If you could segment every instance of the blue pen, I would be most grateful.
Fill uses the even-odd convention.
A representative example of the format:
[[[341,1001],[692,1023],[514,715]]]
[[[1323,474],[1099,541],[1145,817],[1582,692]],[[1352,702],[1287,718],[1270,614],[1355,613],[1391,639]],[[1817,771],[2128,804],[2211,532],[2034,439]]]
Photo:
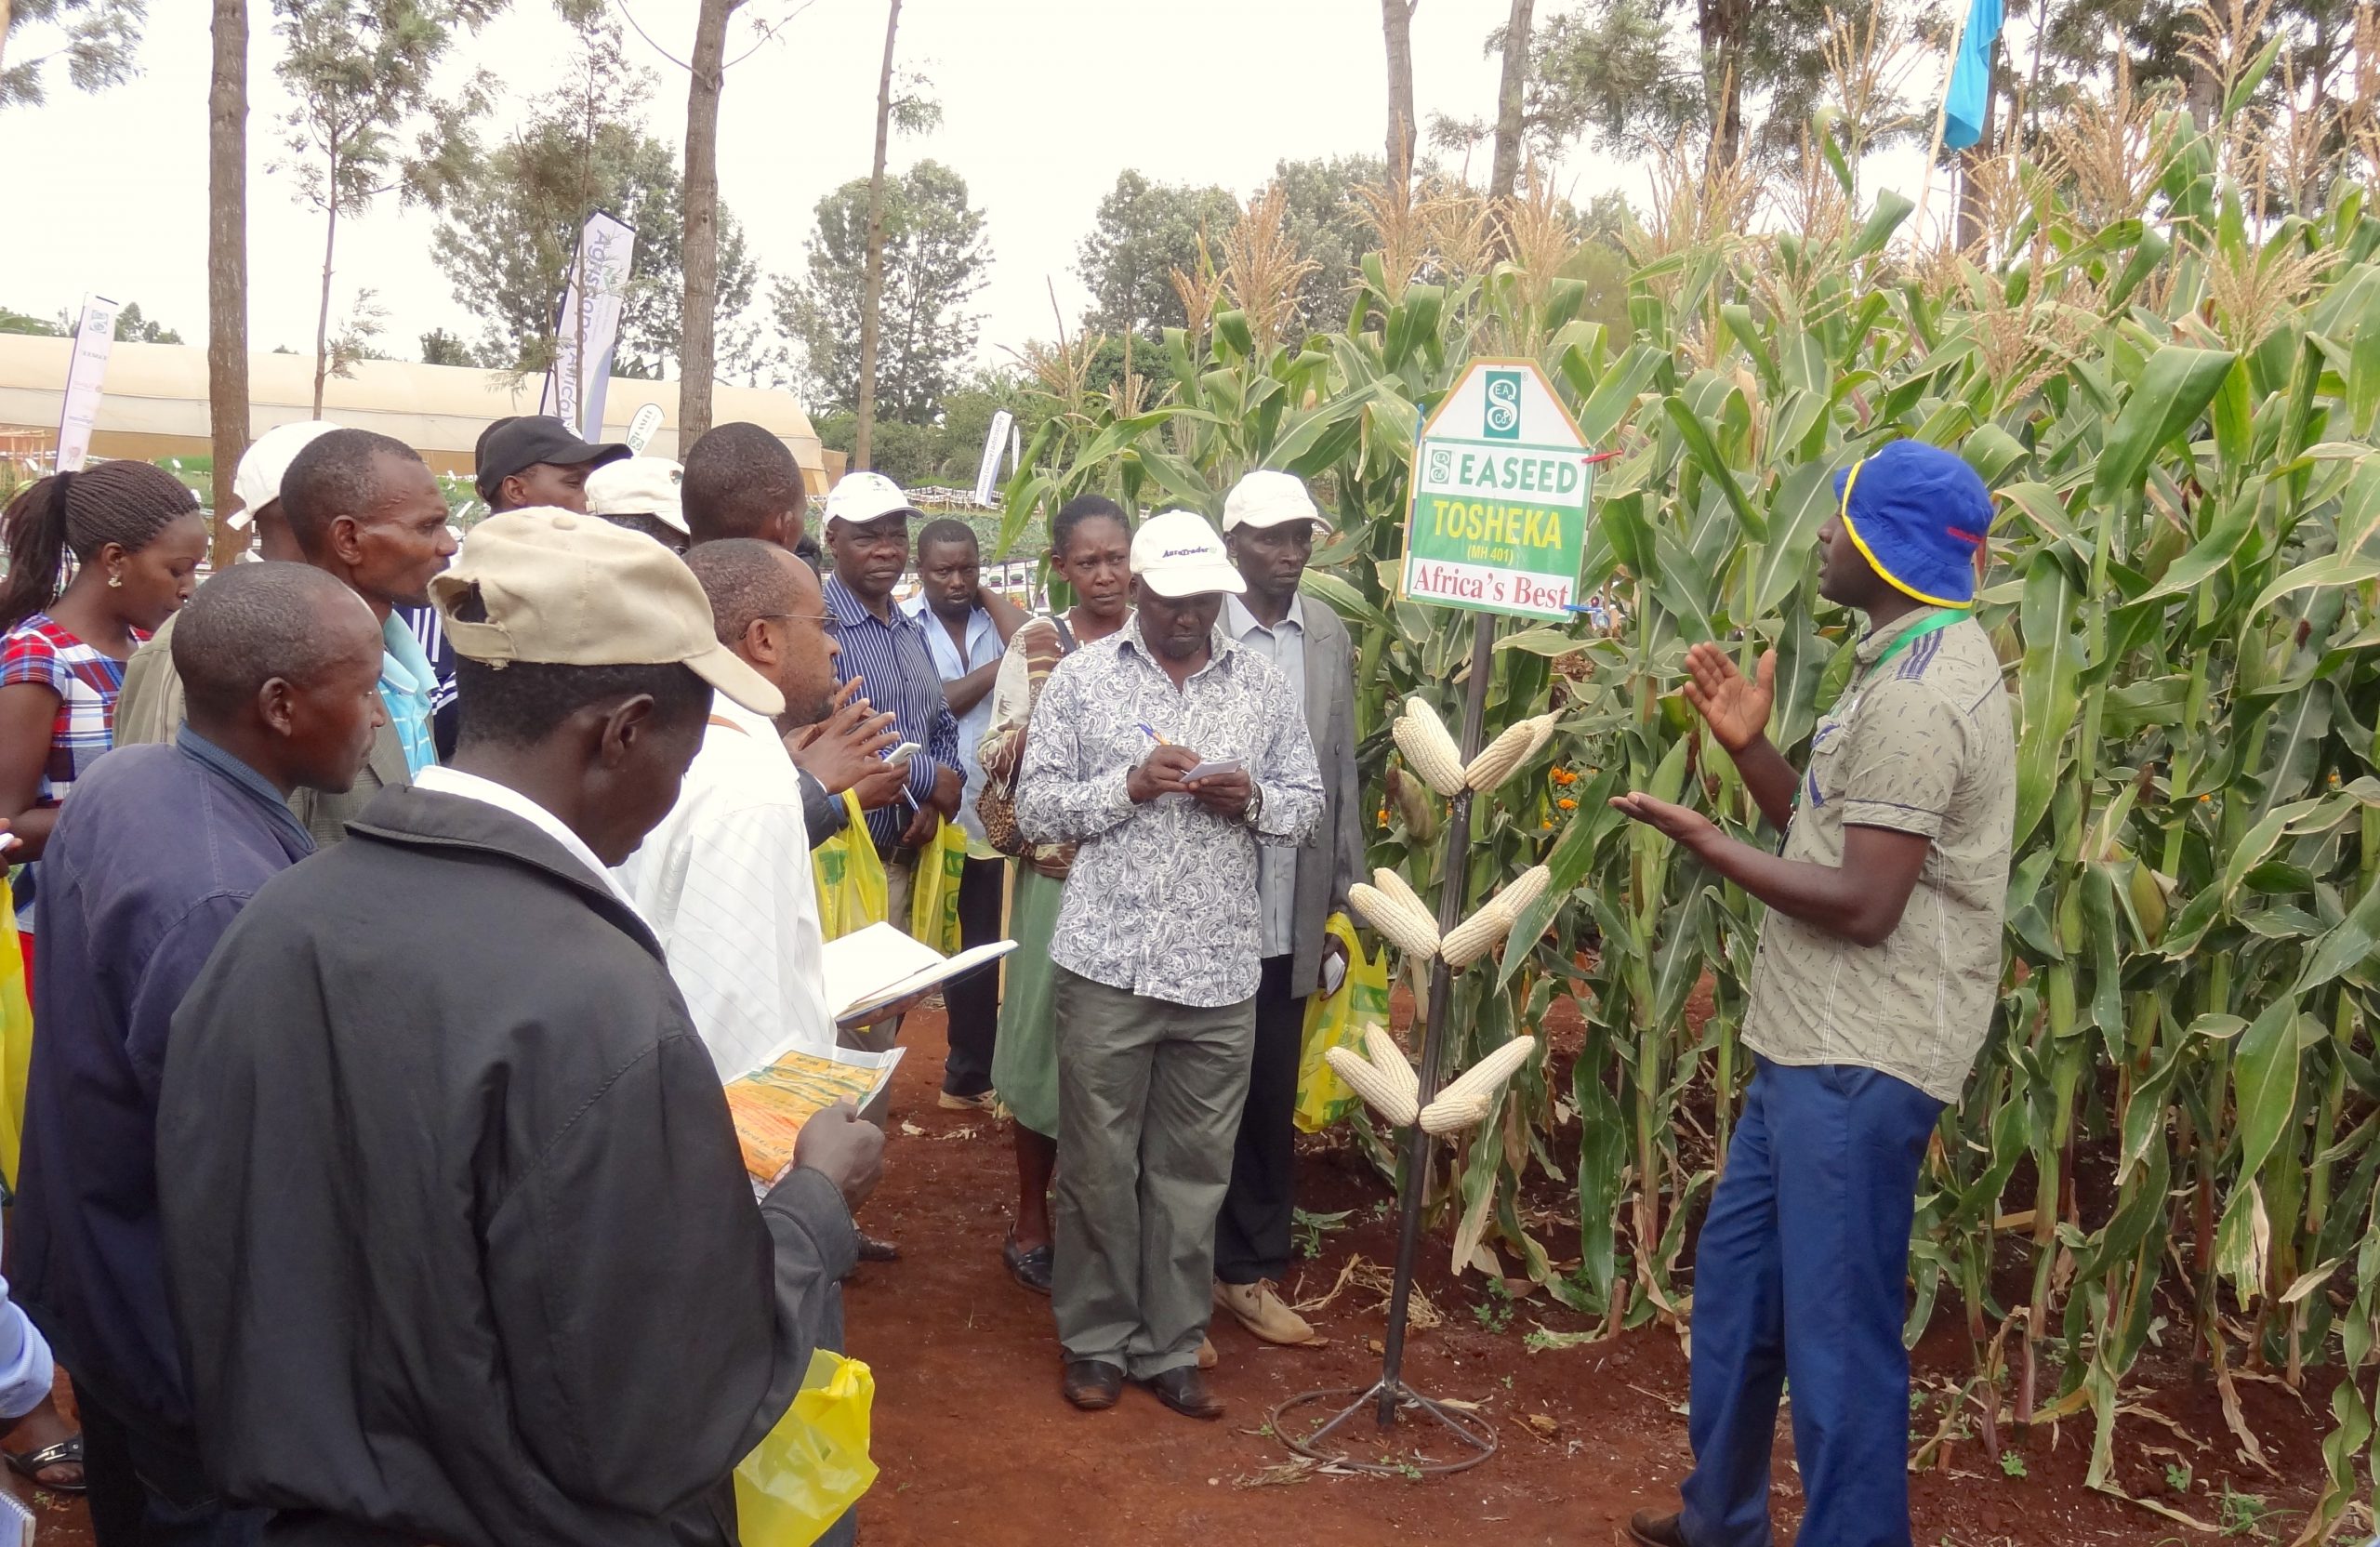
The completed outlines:
[[[1146,722],[1138,722],[1138,727],[1158,746],[1173,746],[1166,737]]]

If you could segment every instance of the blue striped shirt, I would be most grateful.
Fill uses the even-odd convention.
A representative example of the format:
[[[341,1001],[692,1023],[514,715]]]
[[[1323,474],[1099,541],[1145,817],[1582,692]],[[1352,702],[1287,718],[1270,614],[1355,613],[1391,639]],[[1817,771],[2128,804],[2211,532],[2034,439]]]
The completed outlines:
[[[411,632],[430,664],[435,680],[430,697],[430,710],[438,761],[450,760],[455,751],[458,723],[454,650],[444,636],[439,613],[434,606],[395,608],[394,614]]]
[[[863,692],[879,712],[892,712],[895,733],[925,748],[911,762],[907,787],[914,800],[921,806],[932,794],[938,771],[945,766],[964,777],[956,720],[950,713],[923,626],[894,606],[889,622],[879,618],[830,571],[824,579],[825,601],[837,627],[839,681],[864,679]],[[867,813],[868,830],[880,853],[893,850],[912,817],[908,807],[898,803]]]

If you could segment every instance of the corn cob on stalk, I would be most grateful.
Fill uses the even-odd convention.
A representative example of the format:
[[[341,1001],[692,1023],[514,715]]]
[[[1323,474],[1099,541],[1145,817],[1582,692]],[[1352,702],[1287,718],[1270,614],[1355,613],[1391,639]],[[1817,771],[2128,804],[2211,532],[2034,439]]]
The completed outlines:
[[[1435,957],[1440,944],[1432,917],[1408,892],[1399,898],[1371,885],[1358,882],[1350,888],[1350,902],[1356,910],[1385,937],[1417,961]]]
[[[1335,1047],[1326,1050],[1325,1058],[1330,1068],[1372,1108],[1395,1126],[1411,1125],[1417,1118],[1416,1094],[1398,1081],[1393,1072],[1383,1070],[1348,1048]],[[1406,1065],[1407,1078],[1411,1078],[1410,1067]]]
[[[1525,1064],[1536,1047],[1534,1037],[1519,1037],[1497,1048],[1449,1085],[1418,1114],[1418,1121],[1426,1133],[1440,1135],[1481,1123],[1488,1116],[1498,1090]]]
[[[1483,792],[1503,782],[1550,738],[1557,715],[1549,713],[1516,722],[1507,729],[1475,757],[1465,771],[1465,780],[1471,789]]]
[[[1386,774],[1387,787],[1392,799],[1403,817],[1408,835],[1416,843],[1426,844],[1435,840],[1438,832],[1438,817],[1429,791],[1418,775],[1402,769],[1391,767]]]
[[[1497,894],[1492,905],[1506,913],[1510,921],[1516,923],[1520,916],[1543,892],[1550,882],[1550,869],[1543,864],[1533,866]]]
[[[1403,1089],[1408,1100],[1418,1102],[1419,1079],[1408,1057],[1391,1034],[1377,1024],[1368,1023],[1363,1029],[1365,1055],[1371,1064]]]
[[[1508,933],[1514,917],[1503,908],[1499,901],[1490,901],[1446,935],[1441,944],[1440,954],[1452,970],[1461,971],[1493,948]]]
[[[1408,765],[1442,796],[1450,798],[1465,788],[1465,774],[1458,746],[1429,702],[1417,695],[1408,698],[1405,712],[1393,725],[1394,738]]]
[[[1380,891],[1419,915],[1428,919],[1435,933],[1435,914],[1396,869],[1376,866],[1371,882]]]

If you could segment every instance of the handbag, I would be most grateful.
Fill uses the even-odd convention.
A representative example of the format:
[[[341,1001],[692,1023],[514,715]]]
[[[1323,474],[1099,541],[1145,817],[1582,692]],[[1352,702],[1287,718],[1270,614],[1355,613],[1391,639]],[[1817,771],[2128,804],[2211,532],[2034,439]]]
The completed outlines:
[[[1023,752],[1020,745],[1014,771],[1001,778],[986,773],[984,785],[976,798],[975,809],[987,842],[1001,854],[1013,858],[1023,858],[1034,845],[1024,838],[1016,823],[1014,809],[1014,777],[1022,768]],[[1061,659],[1078,647],[1062,613],[1051,617],[1059,639]]]

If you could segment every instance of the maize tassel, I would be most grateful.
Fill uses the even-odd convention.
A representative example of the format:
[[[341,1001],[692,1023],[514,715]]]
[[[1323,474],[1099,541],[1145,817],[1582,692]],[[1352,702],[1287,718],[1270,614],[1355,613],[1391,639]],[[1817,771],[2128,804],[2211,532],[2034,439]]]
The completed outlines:
[[[1510,931],[1514,919],[1496,902],[1489,902],[1446,935],[1441,944],[1440,954],[1452,970],[1461,971],[1493,948]]]
[[[1557,715],[1550,713],[1514,723],[1474,759],[1465,773],[1465,782],[1474,791],[1484,791],[1501,784],[1549,740]]]
[[[1393,1077],[1347,1048],[1332,1046],[1324,1052],[1329,1066],[1352,1090],[1383,1117],[1395,1126],[1408,1126],[1417,1120],[1416,1095],[1404,1090]]]
[[[1415,960],[1426,960],[1435,956],[1440,943],[1432,919],[1415,905],[1360,881],[1350,888],[1350,903],[1374,928]]]
[[[1465,789],[1465,775],[1458,746],[1433,707],[1417,694],[1407,699],[1406,711],[1393,725],[1394,739],[1409,767],[1442,796],[1450,798]]]
[[[1517,1037],[1491,1051],[1444,1090],[1418,1116],[1421,1127],[1430,1133],[1440,1134],[1480,1123],[1488,1115],[1497,1092],[1527,1060],[1536,1047],[1534,1037]]]

